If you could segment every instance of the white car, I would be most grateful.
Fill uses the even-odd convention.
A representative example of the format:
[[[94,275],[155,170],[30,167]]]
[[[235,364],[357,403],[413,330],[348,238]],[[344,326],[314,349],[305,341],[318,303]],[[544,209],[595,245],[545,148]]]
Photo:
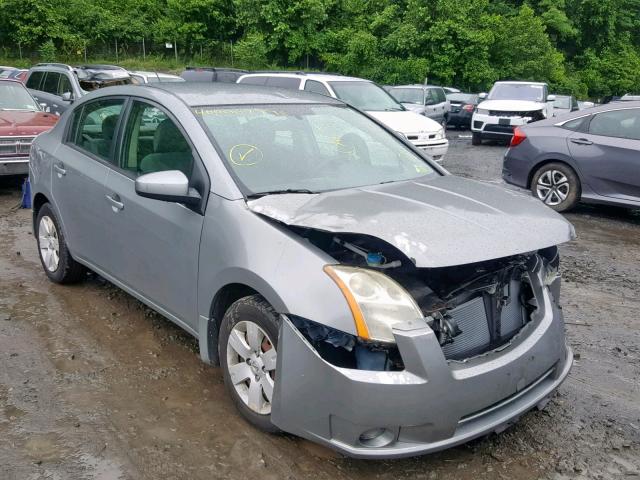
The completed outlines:
[[[370,115],[395,131],[401,134],[415,146],[440,163],[449,149],[445,131],[442,125],[431,119],[419,114],[408,110],[399,103],[386,91],[372,81],[354,77],[350,77],[332,74],[295,72],[290,73],[282,72],[249,73],[238,78],[237,83],[243,84],[262,85],[308,91],[339,99]]]
[[[479,94],[479,98],[484,101],[478,104],[472,118],[472,145],[478,145],[485,139],[509,141],[512,136],[515,127],[553,116],[553,104],[556,96],[548,94],[548,87],[546,83],[538,82],[502,81],[495,83],[488,95],[484,93]]]
[[[184,82],[185,80],[178,76],[170,74],[157,72],[147,71],[129,71],[130,74],[135,83],[142,84],[152,83],[175,82]]]

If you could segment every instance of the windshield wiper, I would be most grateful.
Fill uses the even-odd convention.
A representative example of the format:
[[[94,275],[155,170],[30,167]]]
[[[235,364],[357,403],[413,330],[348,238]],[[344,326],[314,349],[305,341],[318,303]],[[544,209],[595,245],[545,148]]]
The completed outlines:
[[[277,190],[274,190],[261,192],[257,192],[247,195],[247,198],[257,198],[269,195],[290,194],[313,194],[316,193],[308,189],[281,189]]]

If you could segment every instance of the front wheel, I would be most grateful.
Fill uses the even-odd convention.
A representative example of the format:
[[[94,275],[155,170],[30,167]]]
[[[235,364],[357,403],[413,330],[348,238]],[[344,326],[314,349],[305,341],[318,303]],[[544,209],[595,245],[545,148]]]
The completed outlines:
[[[555,210],[560,212],[568,210],[574,207],[580,199],[581,186],[578,177],[570,166],[560,163],[550,163],[543,166],[537,170],[532,180],[531,187],[531,192],[548,206]]]
[[[262,430],[273,433],[280,430],[271,423],[271,412],[275,378],[278,334],[278,316],[271,306],[258,294],[239,299],[233,303],[224,316],[220,330],[219,343],[220,361],[223,372],[225,385],[234,403],[245,419]]]
[[[65,284],[78,282],[83,278],[86,272],[85,268],[80,264],[74,260],[70,253],[63,233],[60,228],[58,219],[49,204],[45,203],[40,209],[36,218],[35,233],[37,240],[40,260],[45,272],[49,279],[56,283]]]
[[[482,144],[482,140],[481,133],[477,132],[472,132],[472,145],[477,146]]]

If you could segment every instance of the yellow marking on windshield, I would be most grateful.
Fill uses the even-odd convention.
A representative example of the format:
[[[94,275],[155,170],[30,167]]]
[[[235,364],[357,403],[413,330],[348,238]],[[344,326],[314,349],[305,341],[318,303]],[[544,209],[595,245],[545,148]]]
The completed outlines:
[[[263,158],[263,153],[257,146],[248,144],[238,144],[231,147],[229,151],[229,160],[234,164],[240,166],[253,166],[260,162]]]

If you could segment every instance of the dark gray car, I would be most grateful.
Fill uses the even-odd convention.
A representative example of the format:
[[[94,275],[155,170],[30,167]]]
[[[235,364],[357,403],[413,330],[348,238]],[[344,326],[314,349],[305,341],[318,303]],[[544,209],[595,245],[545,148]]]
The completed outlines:
[[[533,194],[558,211],[570,209],[580,201],[634,207],[640,207],[640,102],[613,103],[518,127],[515,132],[510,147],[505,155],[503,166],[503,177],[506,182],[533,190]]]
[[[219,365],[229,394],[243,416],[264,431],[285,430],[358,457],[399,457],[437,451],[504,428],[530,409],[541,408],[570,371],[573,356],[565,342],[557,245],[575,237],[573,227],[563,218],[528,195],[450,175],[402,137],[361,112],[333,98],[298,91],[246,85],[183,82],[109,88],[82,97],[51,131],[38,136],[30,152],[34,229],[44,273],[55,283],[79,282],[88,267],[153,308],[197,338],[202,360]]]

